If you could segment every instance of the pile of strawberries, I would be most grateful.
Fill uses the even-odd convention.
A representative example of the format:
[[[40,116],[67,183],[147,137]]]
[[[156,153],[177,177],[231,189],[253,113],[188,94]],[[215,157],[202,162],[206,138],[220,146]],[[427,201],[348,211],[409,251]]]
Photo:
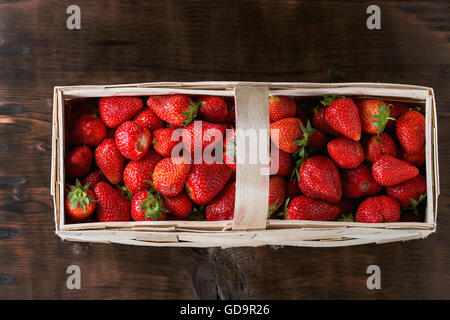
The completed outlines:
[[[95,103],[73,104],[66,112],[66,178],[67,184],[65,202],[68,222],[152,221],[163,220],[232,220],[234,212],[236,159],[236,139],[234,101],[223,97],[211,96],[192,97],[177,94],[164,96],[136,97],[102,97]],[[268,217],[275,219],[293,219],[331,221],[335,220],[372,222],[422,221],[426,184],[424,176],[424,163],[425,119],[420,108],[411,108],[404,104],[373,99],[358,99],[330,96],[319,99],[296,100],[282,96],[273,96],[269,99],[271,148],[271,155]],[[201,158],[206,149],[219,148],[223,152],[218,160],[208,161]]]
[[[327,96],[320,100],[303,101],[297,106],[293,100],[287,97],[270,97],[271,139],[284,155],[287,173],[292,165],[294,176],[286,185],[286,197],[290,198],[281,213],[284,219],[292,219],[326,221],[340,220],[373,223],[406,221],[413,222],[424,221],[419,211],[423,214],[426,194],[426,180],[424,176],[425,148],[425,118],[420,107],[410,108],[405,104],[374,99],[356,99],[334,96]],[[271,177],[271,184],[277,177]],[[277,199],[280,201],[285,197],[281,196]]]
[[[66,124],[67,149],[65,161],[69,184],[65,203],[69,222],[90,222],[135,221],[176,219],[211,220],[232,220],[234,209],[236,165],[234,161],[235,132],[233,124],[235,120],[234,101],[214,96],[205,96],[194,99],[185,95],[168,95],[164,96],[152,96],[146,99],[146,107],[141,97],[103,97],[94,105],[73,106],[67,111]],[[202,155],[205,148],[220,144],[226,150],[220,161],[213,162],[199,161],[186,161],[186,156],[194,158],[198,154]],[[175,156],[173,150],[181,145],[181,149]]]

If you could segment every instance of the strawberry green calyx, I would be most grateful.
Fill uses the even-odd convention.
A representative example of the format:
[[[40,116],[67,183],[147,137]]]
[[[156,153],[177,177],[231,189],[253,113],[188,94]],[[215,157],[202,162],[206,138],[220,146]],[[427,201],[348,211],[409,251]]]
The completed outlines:
[[[378,110],[378,115],[372,115],[372,116],[375,120],[373,123],[374,126],[378,128],[377,136],[378,134],[378,136],[384,131],[385,127],[389,120],[391,120],[395,121],[396,119],[392,117],[390,117],[390,108],[393,106],[389,104],[387,106],[383,103],[379,104],[380,108]]]
[[[146,219],[150,219],[154,221],[162,220],[162,216],[161,212],[163,212],[167,213],[168,211],[163,205],[160,199],[156,196],[150,192],[148,192],[148,197],[140,202],[141,207],[140,207],[142,211],[145,211],[145,217]]]
[[[83,212],[85,212],[86,206],[90,204],[91,202],[95,202],[95,200],[92,196],[88,195],[88,190],[90,185],[89,183],[84,186],[83,187],[78,179],[77,178],[75,186],[73,185],[69,186],[70,190],[71,190],[68,194],[68,201],[71,204],[70,209],[74,210],[78,205],[82,208]]]
[[[185,126],[192,122],[197,116],[198,110],[199,108],[205,104],[205,102],[201,102],[197,103],[193,101],[192,101],[190,106],[189,107],[188,111],[180,113],[187,118],[183,121],[182,126]]]
[[[236,138],[231,138],[228,140],[232,143],[231,144],[227,144],[225,148],[225,155],[231,158],[227,161],[230,163],[235,163],[236,155]]]
[[[310,121],[308,119],[306,129],[301,123],[300,126],[301,130],[303,135],[301,139],[293,141],[295,142],[293,143],[301,148],[299,150],[306,147],[308,145],[309,137],[317,131],[317,129],[313,128],[311,125]],[[295,152],[298,153],[299,151]]]
[[[334,95],[330,95],[324,96],[324,97],[320,102],[322,105],[326,107],[333,103],[335,101],[339,99],[342,99],[346,97],[342,96],[339,95],[334,94],[332,94]]]
[[[426,199],[426,193],[420,195],[418,199],[419,200],[416,200],[412,198],[409,199],[411,204],[411,206],[409,207],[402,208],[403,211],[412,210],[412,212],[416,215],[418,215],[418,211],[417,208],[420,203],[425,199]]]
[[[343,214],[341,216],[337,221],[344,222],[355,222],[355,220],[352,213],[349,213],[347,216]]]
[[[134,194],[124,185],[117,185],[117,187],[120,191],[121,189],[121,194],[129,201],[131,201],[133,197]]]
[[[309,142],[309,138],[318,130],[313,128],[309,120],[307,122],[306,128],[300,123],[301,130],[303,135],[301,139],[293,141],[295,145],[299,146],[299,148],[293,155],[294,161],[296,158],[296,163],[292,172],[291,176],[291,180],[293,180],[295,175],[297,175],[297,177],[300,181],[299,170],[299,166],[308,158],[310,154],[316,150],[308,147]]]
[[[156,198],[162,202],[164,201],[164,196],[159,192],[155,189],[153,181],[149,180],[144,180],[144,182],[148,183],[150,186],[149,193],[150,193],[156,197]]]

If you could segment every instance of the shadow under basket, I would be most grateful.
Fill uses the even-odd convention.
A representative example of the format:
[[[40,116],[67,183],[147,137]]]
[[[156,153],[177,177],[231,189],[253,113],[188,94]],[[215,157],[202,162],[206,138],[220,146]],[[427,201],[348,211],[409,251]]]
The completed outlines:
[[[54,87],[52,140],[51,195],[53,196],[56,234],[64,240],[82,242],[113,243],[146,246],[213,247],[230,247],[271,245],[317,247],[335,247],[409,240],[424,238],[436,231],[437,208],[439,192],[438,155],[436,106],[432,88],[410,85],[371,83],[269,83],[247,82],[165,82],[118,85],[95,85]],[[65,170],[64,165],[65,148],[64,125],[64,104],[75,100],[113,96],[144,96],[180,93],[194,96],[213,95],[225,97],[234,97],[236,107],[236,128],[245,130],[251,128],[267,133],[265,139],[269,140],[268,132],[269,126],[268,97],[274,95],[308,98],[319,97],[325,95],[336,94],[354,97],[372,97],[424,106],[426,122],[425,161],[427,188],[427,195],[424,222],[368,223],[346,222],[331,222],[296,220],[277,220],[267,219],[269,178],[260,174],[263,164],[238,164],[236,172],[236,195],[234,221],[183,221],[100,222],[68,224],[65,220],[64,201]],[[237,136],[237,151],[245,138]]]

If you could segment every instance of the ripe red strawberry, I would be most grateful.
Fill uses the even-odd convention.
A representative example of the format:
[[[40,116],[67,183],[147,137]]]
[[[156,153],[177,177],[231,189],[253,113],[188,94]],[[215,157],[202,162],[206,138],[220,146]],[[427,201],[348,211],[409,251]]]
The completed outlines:
[[[125,197],[121,196],[119,192],[106,182],[99,182],[94,188],[95,196],[97,200],[97,208],[96,210],[98,218],[100,222],[128,221],[130,220],[131,216],[131,212],[130,203]]]
[[[235,129],[231,129],[233,130],[227,130],[225,136],[224,148],[223,153],[223,159],[224,163],[228,165],[235,173],[236,169],[236,133]]]
[[[197,104],[200,106],[198,112],[199,116],[203,119],[210,122],[218,123],[224,121],[227,115],[227,105],[225,101],[221,98],[216,96],[204,96],[197,100]]]
[[[302,123],[300,119],[294,118],[285,118],[278,121],[274,122],[270,124],[270,136],[273,143],[280,149],[288,153],[292,153],[296,152],[299,148],[299,146],[295,144],[295,141],[301,139],[303,135],[301,128]]]
[[[291,199],[301,194],[296,181],[288,180],[286,183],[286,197],[291,198]]]
[[[161,128],[153,131],[153,144],[155,151],[163,157],[170,157],[172,152],[173,148],[182,141],[181,129],[177,128]],[[178,131],[175,134],[174,131]]]
[[[124,122],[132,118],[138,111],[142,109],[143,105],[142,100],[138,97],[113,96],[115,97],[104,97],[100,99],[99,108],[100,113],[100,117],[107,127],[111,128],[115,128]]]
[[[204,163],[199,164],[193,164],[186,181],[186,189],[187,193],[194,203],[201,205],[207,204],[209,202],[223,189],[229,180],[232,172],[232,169],[225,164],[221,163],[214,163],[210,164]]]
[[[76,185],[70,185],[70,191],[67,195],[65,203],[66,212],[73,220],[78,221],[85,219],[93,213],[96,207],[95,196],[93,192],[89,187],[90,184],[82,185],[78,179],[76,181]]]
[[[164,122],[151,110],[147,107],[148,108],[144,108],[136,114],[132,120],[142,126],[146,128],[152,133],[153,133],[153,131],[164,127]]]
[[[187,150],[191,152],[191,154],[203,152],[206,147],[214,148],[214,146],[223,141],[223,137],[225,133],[224,127],[220,124],[216,124],[200,120],[197,120],[185,126],[182,131],[182,135],[183,143]]]
[[[133,160],[128,163],[125,167],[123,174],[123,178],[125,185],[132,193],[136,193],[143,190],[149,190],[151,185],[147,182],[152,180],[153,171],[156,165],[161,159],[160,155],[153,150],[149,150],[145,156],[139,160]]]
[[[385,155],[390,155],[396,158],[397,152],[397,147],[393,139],[386,133],[382,132],[379,136],[375,135],[365,138],[363,142],[364,150],[367,160],[372,163],[376,162],[380,156]]]
[[[403,161],[407,162],[414,166],[419,167],[425,162],[425,148],[422,148],[419,152],[411,154],[408,154],[402,149],[399,150],[398,158]]]
[[[290,176],[294,167],[291,155],[281,150],[274,146],[272,146],[272,151],[270,155],[270,175]]]
[[[356,102],[359,108],[359,112],[361,119],[362,132],[373,135],[374,134],[379,134],[383,132],[389,120],[395,120],[390,115],[390,106],[383,101],[376,99],[363,99]]]
[[[277,211],[284,202],[286,198],[286,184],[284,179],[280,176],[271,176],[269,182],[269,201],[268,218]]]
[[[182,191],[184,186],[191,167],[191,166],[188,162],[187,164],[183,158],[165,158],[157,163],[153,172],[153,181],[155,189],[159,192],[164,196],[170,197],[174,197]]]
[[[326,221],[333,221],[337,219],[340,213],[340,208],[337,206],[324,201],[313,199],[309,197],[301,195],[291,200],[288,210],[289,219],[294,220],[303,220]]]
[[[321,150],[325,149],[326,146],[328,142],[328,137],[322,132],[317,130],[309,136],[308,143],[311,148],[313,148]]]
[[[299,174],[298,185],[303,194],[311,198],[325,200],[332,203],[339,203],[342,196],[342,191],[341,182],[338,170],[332,161],[328,157],[322,156],[315,156],[308,159],[303,163],[301,165],[299,169]]]
[[[396,102],[390,102],[389,104],[391,105],[390,110],[390,116],[395,119],[398,119],[401,115],[409,110],[408,106],[402,103]],[[390,129],[394,127],[395,125],[395,121],[393,120],[389,120],[386,126],[386,129]]]
[[[96,164],[106,178],[108,179],[110,183],[115,184],[119,183],[122,179],[123,169],[125,160],[120,152],[116,146],[113,139],[106,139],[95,149],[95,160]]]
[[[173,125],[178,126],[184,126],[188,124],[196,118],[199,106],[199,105],[193,101],[189,96],[183,95],[177,94],[179,95],[151,96],[147,99],[147,104],[152,111],[160,118],[165,121]]]
[[[357,210],[356,217],[356,222],[372,223],[393,222],[398,222],[400,218],[401,213],[399,204],[396,200],[391,198],[387,196],[381,195],[382,196],[370,197],[364,200],[360,205]]]
[[[74,129],[72,133],[72,143],[80,145],[86,145],[94,147],[98,146],[103,140],[106,137],[107,131],[105,126],[101,120],[97,118],[92,114],[82,115],[75,124]]]
[[[269,100],[269,116],[270,122],[275,122],[282,119],[287,118],[291,118],[295,117],[297,110],[297,106],[295,102],[292,98],[285,96],[271,96]]]
[[[346,170],[342,173],[342,183],[343,193],[345,197],[351,199],[369,196],[376,195],[381,191],[382,187],[373,179],[371,170],[369,166],[363,164],[358,167],[354,169]]]
[[[397,137],[402,147],[406,153],[410,154],[419,153],[424,148],[425,136],[425,118],[420,112],[414,111],[408,111],[400,116],[396,124],[396,131]]]
[[[341,134],[355,141],[359,141],[361,137],[361,123],[358,108],[352,99],[348,98],[341,98],[330,103],[325,112],[325,119],[328,125],[334,129]],[[326,100],[326,105],[331,101],[330,99]]]
[[[209,221],[215,221],[232,220],[234,216],[235,200],[235,182],[231,182],[226,186],[218,196],[207,205],[205,211],[206,219]]]
[[[131,203],[131,216],[134,221],[153,221],[166,220],[166,214],[167,210],[164,206],[162,199],[155,194],[151,192],[144,190],[137,193],[133,196]]]
[[[165,197],[165,206],[169,213],[173,216],[180,219],[184,219],[188,217],[191,213],[193,208],[193,204],[191,200],[186,193],[183,191],[174,197]]]
[[[153,147],[161,156],[166,158],[172,156],[172,150],[176,145],[180,143],[182,138],[181,135],[181,129],[175,128],[162,128],[157,130],[153,131]],[[175,134],[174,131],[178,131]]]
[[[420,195],[426,193],[426,180],[424,176],[420,175],[415,177],[402,183],[392,186],[386,187],[387,194],[391,197],[399,201],[401,207],[408,207],[412,205],[410,199],[419,200]]]
[[[147,152],[150,146],[151,142],[151,134],[149,130],[133,121],[126,121],[120,125],[115,134],[115,142],[117,147],[121,153],[124,157],[133,160],[138,160],[142,158]]]
[[[340,137],[330,141],[327,145],[327,150],[330,156],[333,160],[340,168],[349,169],[358,167],[364,160],[364,152],[361,143],[358,141],[354,141],[344,137]]]
[[[67,152],[65,161],[66,165],[66,171],[69,176],[74,178],[78,178],[83,176],[87,174],[90,170],[92,164],[92,160],[93,156],[90,148],[86,146],[77,146]]]
[[[325,114],[326,108],[324,107],[318,107],[314,109],[313,120],[313,126],[319,130],[325,133],[335,137],[340,136],[340,133],[335,130],[331,127],[328,124],[325,119]]]
[[[373,164],[372,169],[372,175],[377,183],[383,186],[392,186],[413,178],[419,174],[419,170],[415,167],[406,162],[400,160],[393,157],[389,155],[383,155]]]
[[[102,182],[100,181],[105,181],[105,177],[102,174],[100,170],[97,170],[90,173],[83,178],[82,183],[84,185],[89,184],[90,188],[93,189],[97,183]]]
[[[75,125],[78,120],[84,115],[95,115],[95,108],[91,102],[83,100],[79,100],[74,102],[67,106],[65,110],[65,128],[67,128],[69,132],[73,131]]]

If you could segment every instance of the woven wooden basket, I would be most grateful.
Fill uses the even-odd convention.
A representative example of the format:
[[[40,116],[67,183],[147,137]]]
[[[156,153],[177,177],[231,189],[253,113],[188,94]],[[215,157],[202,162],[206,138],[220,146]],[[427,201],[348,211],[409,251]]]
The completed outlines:
[[[425,87],[408,85],[373,83],[266,83],[244,82],[171,82],[169,83],[147,83],[120,85],[54,87],[52,140],[51,194],[54,200],[55,226],[57,235],[65,240],[83,242],[95,242],[153,246],[222,247],[277,245],[320,247],[342,246],[399,241],[423,238],[436,231],[437,208],[439,192],[438,156],[436,108],[433,89]],[[243,164],[237,166],[236,177],[236,198],[234,220],[213,222],[205,221],[161,221],[93,223],[66,224],[64,212],[64,185],[65,181],[64,158],[64,103],[74,99],[122,95],[131,96],[144,96],[175,93],[194,95],[213,95],[234,97],[236,105],[236,129],[243,129],[269,129],[268,96],[279,95],[305,97],[318,97],[330,94],[336,94],[359,97],[379,97],[387,100],[412,103],[425,106],[426,128],[426,159],[427,201],[424,223],[410,223],[406,222],[371,224],[351,222],[325,222],[290,220],[267,220],[269,177],[260,174],[263,164]],[[237,135],[237,150],[246,143]]]

